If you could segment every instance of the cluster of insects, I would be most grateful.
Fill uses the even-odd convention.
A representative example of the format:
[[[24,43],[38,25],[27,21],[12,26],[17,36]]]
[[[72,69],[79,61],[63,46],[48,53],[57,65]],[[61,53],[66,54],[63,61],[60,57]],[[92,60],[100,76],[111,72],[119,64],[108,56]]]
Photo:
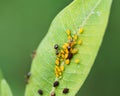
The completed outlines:
[[[78,40],[78,33],[74,34],[76,35],[71,36],[71,34],[70,30],[66,30],[66,32],[68,36],[68,42],[67,42],[62,46],[62,50],[61,48],[60,50],[58,44],[56,44],[55,43],[54,48],[56,51],[56,55],[57,57],[55,63],[56,64],[55,69],[55,74],[58,79],[61,75],[62,77],[63,72],[65,69],[64,64],[69,65],[70,63],[70,61],[74,55],[79,51],[77,50],[79,49],[75,48],[75,45],[79,44],[80,46],[82,44],[82,40]],[[78,59],[76,59],[75,62],[76,63],[78,64],[80,60]],[[80,29],[79,33],[82,33],[83,31],[83,29]]]
[[[83,28],[80,28],[78,32],[76,34],[72,35],[70,30],[66,30],[66,33],[68,37],[68,41],[64,44],[63,45],[62,47],[58,47],[60,46],[57,44],[54,45],[55,52],[56,56],[55,65],[55,70],[54,68],[55,72],[56,79],[54,83],[53,82],[53,87],[54,91],[53,89],[52,92],[51,91],[50,96],[56,96],[55,92],[55,88],[59,86],[59,78],[61,78],[63,76],[65,68],[65,65],[69,65],[71,61],[71,60],[75,54],[79,51],[76,47],[76,45],[80,45],[82,44],[82,40],[80,39],[79,38],[79,34],[82,34],[83,32]],[[64,94],[70,93],[69,92],[69,88],[64,88],[62,92]],[[30,71],[26,76],[26,81],[28,84],[28,81],[31,75]],[[38,92],[38,94],[43,95],[43,90],[39,89]],[[81,63],[80,62],[80,61],[79,59],[75,59],[74,63],[75,62],[77,64]],[[32,58],[33,57],[34,59],[36,52],[33,52]]]
[[[76,47],[76,45],[80,45],[82,44],[82,40],[78,38],[79,36],[79,34],[83,33],[83,28],[79,28],[81,29],[76,33],[77,34],[71,35],[71,31],[70,30],[66,30],[66,31],[68,38],[68,43],[67,41],[64,45],[63,43],[62,49],[61,47],[60,49],[58,44],[55,44],[54,47],[56,56],[55,65],[55,75],[57,79],[55,80],[58,80],[54,82],[53,87],[55,87],[59,86],[59,78],[61,78],[63,74],[65,69],[65,65],[69,65],[71,61],[71,60],[75,54],[79,51]],[[64,88],[62,92],[64,94],[70,93],[69,92],[69,88]],[[74,61],[77,65],[78,63],[79,65],[80,61],[79,59],[75,59],[75,61]],[[51,93],[51,96],[55,96],[55,92],[53,90]]]

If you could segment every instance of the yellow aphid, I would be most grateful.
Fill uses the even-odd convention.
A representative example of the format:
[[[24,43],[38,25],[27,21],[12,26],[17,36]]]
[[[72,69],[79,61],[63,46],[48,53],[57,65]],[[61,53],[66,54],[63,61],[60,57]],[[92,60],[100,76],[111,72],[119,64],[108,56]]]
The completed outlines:
[[[68,56],[68,54],[69,53],[65,54],[65,60]]]
[[[55,74],[58,79],[59,76],[61,71],[60,67],[56,66],[55,67]]]
[[[74,48],[72,51],[73,55],[74,54],[78,52],[78,49]]]
[[[66,31],[67,35],[70,35],[71,33],[69,29],[67,30]]]
[[[63,49],[66,49],[66,45],[63,45]]]
[[[74,45],[78,43],[76,41],[72,42],[74,43]]]
[[[77,64],[81,61],[78,59],[76,59],[75,62]]]
[[[58,64],[60,63],[58,59],[55,61],[56,65],[60,65]]]
[[[68,49],[66,47],[65,52],[68,53],[69,53]]]
[[[75,44],[73,42],[70,43],[71,47]]]
[[[71,47],[72,47],[77,43],[75,41],[71,43]]]
[[[55,74],[58,74],[58,71],[55,71]]]
[[[55,73],[57,73],[57,69],[55,67]]]
[[[67,64],[67,66],[70,62],[70,60],[68,59],[66,59],[65,64]]]
[[[60,67],[61,71],[64,71],[65,67],[63,65],[61,66]]]
[[[57,60],[60,60],[60,58],[57,58]]]
[[[62,72],[59,72],[60,77],[62,74]]]
[[[60,67],[56,66],[56,71],[59,72],[60,72]]]
[[[70,45],[67,43],[64,44],[66,47]]]
[[[59,71],[57,72],[61,72],[60,68],[56,69]]]
[[[83,33],[84,29],[83,31],[83,28],[80,28],[79,31],[80,34]]]
[[[59,76],[57,73],[56,75],[57,79]]]
[[[65,56],[66,55],[62,54],[62,58],[65,58]]]
[[[56,56],[59,57],[61,56],[61,53],[60,53]]]
[[[72,50],[73,50],[71,47],[70,51],[72,54]]]
[[[64,54],[64,52],[65,51],[61,50],[61,53]]]
[[[68,40],[71,40],[72,39],[71,36],[68,36]]]
[[[57,69],[60,67],[56,66],[54,67]]]
[[[82,44],[82,40],[79,40],[78,43],[80,46]]]
[[[75,39],[73,40],[75,40],[79,39],[78,38],[77,34],[76,36],[75,34],[73,38]]]

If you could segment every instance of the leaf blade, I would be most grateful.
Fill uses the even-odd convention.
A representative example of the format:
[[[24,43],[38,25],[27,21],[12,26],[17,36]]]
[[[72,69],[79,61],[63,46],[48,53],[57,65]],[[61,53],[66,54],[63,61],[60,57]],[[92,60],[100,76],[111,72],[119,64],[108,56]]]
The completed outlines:
[[[55,59],[54,50],[53,48],[54,44],[58,43],[61,47],[67,40],[67,36],[65,33],[66,29],[70,29],[73,33],[72,34],[77,31],[80,27],[84,27],[85,31],[80,37],[83,41],[83,45],[80,47],[76,46],[79,48],[80,52],[71,60],[71,64],[66,69],[64,73],[62,81],[61,79],[59,88],[57,88],[55,92],[56,92],[57,96],[61,96],[63,95],[62,90],[66,86],[70,88],[70,93],[66,96],[74,96],[79,89],[82,85],[86,78],[94,62],[95,58],[97,54],[103,38],[105,30],[108,20],[110,9],[110,5],[111,7],[112,0],[81,0],[76,0],[62,11],[57,16],[54,20],[47,35],[42,42],[39,47],[37,51],[36,57],[33,61],[32,67],[31,71],[33,75],[30,79],[30,83],[27,87],[26,96],[39,96],[37,92],[38,89],[41,88],[44,90],[44,96],[48,95],[52,89],[52,84],[55,80],[54,69],[55,63],[54,65]],[[74,64],[74,60],[79,56],[81,60],[81,64],[78,66]],[[34,90],[34,92],[30,91]],[[84,5],[83,2],[83,1],[84,1]],[[42,87],[44,86],[45,88]]]

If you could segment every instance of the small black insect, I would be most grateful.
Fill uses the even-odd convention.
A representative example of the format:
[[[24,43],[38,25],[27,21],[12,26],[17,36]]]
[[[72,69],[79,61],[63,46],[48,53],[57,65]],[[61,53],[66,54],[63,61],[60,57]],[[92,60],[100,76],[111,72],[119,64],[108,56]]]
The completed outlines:
[[[70,52],[71,47],[69,46],[67,47]]]
[[[54,49],[58,49],[58,44],[55,44],[54,47]]]
[[[28,72],[25,77],[26,78],[26,82],[28,85],[28,82],[31,76],[31,72]]]
[[[53,85],[55,87],[59,86],[59,82],[57,81],[55,81]]]
[[[73,56],[73,54],[71,53],[68,54],[68,59],[71,59]]]
[[[68,88],[64,88],[63,91],[64,94],[66,94],[70,91],[69,90]]]
[[[39,88],[38,93],[41,95],[43,95],[43,91],[40,89]]]

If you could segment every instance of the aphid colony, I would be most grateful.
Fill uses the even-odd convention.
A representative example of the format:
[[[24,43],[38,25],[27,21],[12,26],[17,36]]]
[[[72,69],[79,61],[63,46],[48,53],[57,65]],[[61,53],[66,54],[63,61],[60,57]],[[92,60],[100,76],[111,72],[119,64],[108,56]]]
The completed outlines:
[[[78,51],[78,49],[74,46],[76,45],[80,45],[82,44],[82,40],[78,38],[79,34],[83,33],[83,28],[80,28],[80,29],[77,33],[72,36],[71,37],[71,33],[70,30],[66,30],[66,32],[68,36],[68,42],[67,42],[63,45],[61,49],[60,49],[58,44],[55,44],[54,47],[55,51],[56,49],[56,53],[55,68],[55,73],[57,80],[55,80],[54,84],[53,82],[53,87],[55,88],[59,86],[59,82],[58,79],[59,81],[58,77],[59,78],[62,76],[63,72],[65,69],[65,64],[68,65],[70,64],[72,58]],[[64,94],[70,93],[69,92],[69,88],[64,88],[62,92]],[[30,71],[26,76],[26,81],[28,84],[29,79],[31,75]],[[43,95],[43,90],[39,89],[38,92],[39,95]],[[51,92],[50,95],[51,96],[56,96],[55,91],[55,90]],[[79,59],[75,59],[74,63],[75,62],[77,65],[80,61]],[[34,50],[33,55],[32,57],[34,58],[36,53]]]
[[[68,42],[67,42],[62,46],[62,50],[61,48],[60,50],[58,44],[55,44],[54,47],[55,51],[56,49],[56,53],[57,57],[55,63],[56,64],[55,69],[55,74],[58,79],[61,75],[62,75],[64,70],[65,70],[64,64],[69,65],[70,63],[70,61],[74,55],[78,52],[78,49],[74,47],[76,46],[74,45],[78,45],[76,44],[81,45],[82,44],[82,40],[78,38],[78,35],[83,32],[83,29],[81,28],[78,33],[74,34],[76,35],[71,36],[71,34],[70,30],[66,30],[66,32],[68,36]],[[80,61],[79,59],[76,59],[75,62],[76,63],[78,64]]]

